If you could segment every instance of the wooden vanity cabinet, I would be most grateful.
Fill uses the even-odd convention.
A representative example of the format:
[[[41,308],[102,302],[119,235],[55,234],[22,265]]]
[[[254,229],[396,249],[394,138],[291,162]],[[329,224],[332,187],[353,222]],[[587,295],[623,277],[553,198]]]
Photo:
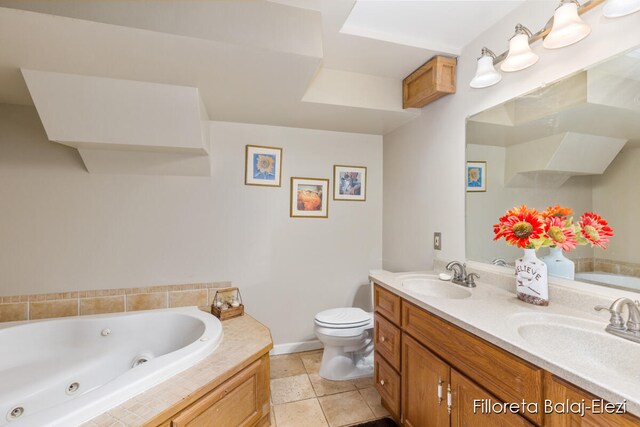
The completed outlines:
[[[405,300],[388,290],[374,283],[375,320],[374,324],[375,366],[374,378],[383,404],[399,424],[406,427],[516,427],[533,426],[556,427],[640,427],[640,419],[630,415],[586,413],[584,418],[577,414],[545,414],[545,402],[579,402],[583,399],[590,401],[597,398],[530,363],[456,326]],[[538,411],[525,411],[521,414],[507,411],[492,411],[474,404],[474,401],[484,401],[488,404],[517,403],[537,404]]]
[[[592,411],[585,411],[584,416],[575,413],[563,414],[556,412],[551,412],[545,415],[544,427],[636,427],[640,426],[640,419],[634,417],[630,415],[599,413],[594,414]],[[598,398],[551,374],[547,373],[545,377],[546,393],[546,398],[553,402],[565,402],[578,403],[584,401],[589,403]]]

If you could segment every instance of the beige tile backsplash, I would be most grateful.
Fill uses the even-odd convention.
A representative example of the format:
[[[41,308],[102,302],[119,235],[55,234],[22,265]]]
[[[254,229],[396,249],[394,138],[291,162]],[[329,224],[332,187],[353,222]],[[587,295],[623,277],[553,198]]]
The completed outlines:
[[[217,289],[231,286],[231,282],[214,282],[208,283],[152,286],[148,287],[108,289],[100,290],[0,297],[0,322],[19,321],[85,315],[156,309],[160,308],[189,306],[193,305],[206,306],[213,297]]]

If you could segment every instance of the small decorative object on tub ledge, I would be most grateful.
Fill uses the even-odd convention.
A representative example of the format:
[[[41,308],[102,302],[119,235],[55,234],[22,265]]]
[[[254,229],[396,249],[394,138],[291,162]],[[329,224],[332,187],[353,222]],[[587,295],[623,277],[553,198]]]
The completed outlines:
[[[242,303],[242,298],[239,290],[236,286],[231,288],[225,288],[216,291],[211,307],[211,313],[221,320],[224,320],[240,316],[244,314],[244,306]]]
[[[545,211],[540,212],[523,204],[508,211],[494,226],[495,241],[504,237],[509,245],[514,245],[525,250],[525,256],[516,260],[516,291],[519,299],[532,304],[545,306],[549,304],[547,269],[552,276],[573,279],[574,267],[572,262],[557,252],[564,250],[568,252],[580,245],[590,244],[605,249],[613,232],[606,220],[591,212],[583,214],[578,223],[574,225],[571,209],[557,205],[548,207]],[[537,258],[536,251],[542,247],[549,247],[555,252],[541,260]]]

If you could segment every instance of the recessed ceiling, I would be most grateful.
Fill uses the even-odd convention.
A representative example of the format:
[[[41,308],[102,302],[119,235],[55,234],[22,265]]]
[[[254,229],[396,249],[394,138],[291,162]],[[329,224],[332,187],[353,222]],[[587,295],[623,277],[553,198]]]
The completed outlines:
[[[320,0],[111,1],[103,0],[0,0],[0,38],[13,42],[0,44],[0,103],[32,104],[19,68],[197,87],[212,120],[254,123],[377,134],[386,134],[418,116],[421,110],[401,108],[401,80],[436,53],[458,54],[463,46],[524,1],[443,1],[431,2]],[[358,28],[371,34],[356,34]]]
[[[490,1],[485,0],[467,1],[387,1],[358,0],[341,29],[342,33],[386,41],[398,44],[417,47],[443,53],[460,55],[462,48],[499,20],[518,7],[524,0]]]

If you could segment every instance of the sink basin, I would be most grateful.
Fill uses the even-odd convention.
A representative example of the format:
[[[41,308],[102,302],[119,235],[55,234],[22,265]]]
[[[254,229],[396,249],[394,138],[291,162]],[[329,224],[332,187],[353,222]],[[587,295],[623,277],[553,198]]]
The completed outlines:
[[[423,296],[447,299],[462,299],[470,297],[472,294],[469,290],[446,281],[442,281],[437,278],[437,276],[429,275],[413,275],[400,277],[403,288],[407,290]]]
[[[599,322],[568,316],[545,314],[519,314],[511,317],[509,323],[515,327],[519,336],[526,340],[528,344],[540,352],[554,358],[561,358],[565,360],[587,372],[599,372],[609,376],[623,377],[637,383],[640,379],[640,364],[636,361],[640,360],[640,344],[635,343],[612,335],[605,332],[606,321]]]

